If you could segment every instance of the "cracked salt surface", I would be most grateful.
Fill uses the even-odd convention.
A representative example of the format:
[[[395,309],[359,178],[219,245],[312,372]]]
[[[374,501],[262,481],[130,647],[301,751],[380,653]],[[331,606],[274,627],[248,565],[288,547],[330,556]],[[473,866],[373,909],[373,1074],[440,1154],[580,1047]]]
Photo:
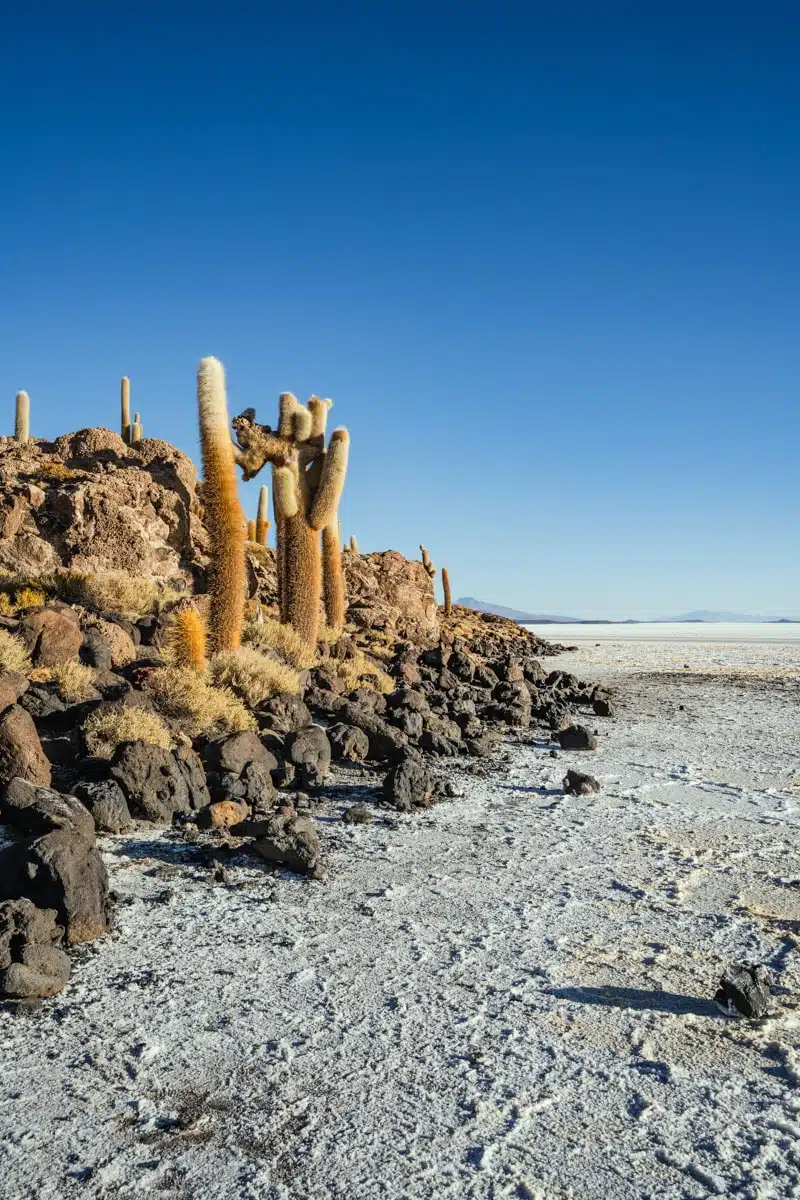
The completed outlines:
[[[601,723],[598,753],[550,755],[545,744],[511,745],[501,771],[485,781],[448,766],[463,795],[416,818],[377,815],[369,826],[343,826],[339,799],[320,814],[331,877],[322,885],[242,864],[229,869],[230,884],[215,885],[196,848],[150,830],[103,841],[113,887],[120,898],[113,934],[79,953],[69,989],[25,1016],[0,1012],[0,1192],[5,1200],[152,1195],[204,1198],[501,1198],[629,1200],[733,1195],[758,1200],[800,1195],[800,1080],[798,811],[800,646],[713,646],[714,674],[702,674],[702,649],[691,644],[694,672],[676,673],[664,657],[681,647],[619,642],[564,655],[555,664],[619,687],[619,718]],[[733,958],[767,962],[778,974],[780,1014],[761,1023],[725,1018],[711,1001],[722,967]],[[560,781],[569,766],[592,770],[604,786],[588,798],[561,795]],[[379,777],[353,775],[350,783],[363,787]]]

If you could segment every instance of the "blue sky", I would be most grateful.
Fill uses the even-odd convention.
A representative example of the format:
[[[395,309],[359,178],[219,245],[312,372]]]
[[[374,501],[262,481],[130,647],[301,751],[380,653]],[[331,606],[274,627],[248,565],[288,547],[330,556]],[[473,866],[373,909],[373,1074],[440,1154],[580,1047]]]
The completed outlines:
[[[281,390],[333,397],[333,422],[349,426],[354,444],[341,524],[366,549],[395,548],[414,556],[421,540],[450,572],[455,592],[547,613],[657,616],[699,607],[800,615],[798,372],[800,301],[800,6],[781,2],[524,3],[418,0],[327,4],[35,2],[3,7],[0,135],[3,320],[0,324],[0,385],[11,431],[15,390],[30,391],[34,435],[118,421],[119,376],[127,373],[148,434],[170,439],[197,458],[194,382],[197,359],[215,353],[227,366],[231,414],[251,405],[270,422]],[[244,488],[244,503],[254,514],[258,480]]]

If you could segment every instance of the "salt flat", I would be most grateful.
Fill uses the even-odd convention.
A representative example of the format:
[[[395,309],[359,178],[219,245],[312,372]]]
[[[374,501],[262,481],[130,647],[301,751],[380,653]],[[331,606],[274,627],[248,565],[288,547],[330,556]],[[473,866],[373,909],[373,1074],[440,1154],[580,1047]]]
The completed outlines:
[[[564,655],[554,664],[616,687],[619,717],[598,724],[601,746],[595,754],[551,753],[543,739],[507,746],[501,771],[484,780],[448,767],[462,795],[414,819],[376,812],[371,826],[344,827],[336,792],[319,813],[331,876],[323,885],[241,864],[216,885],[196,850],[170,834],[104,839],[105,855],[119,901],[113,934],[81,952],[68,990],[25,1016],[0,1013],[0,1191],[5,1199],[150,1195],[202,1198],[522,1198],[542,1200],[675,1200],[728,1194],[755,1200],[800,1196],[800,1023],[797,1006],[800,919],[800,643],[630,641],[616,638]],[[721,970],[731,959],[768,962],[779,975],[778,1014],[760,1024],[726,1017],[710,1002]],[[603,789],[590,797],[565,797],[559,784],[569,765],[593,771]],[[344,782],[368,790],[381,778],[366,772]]]

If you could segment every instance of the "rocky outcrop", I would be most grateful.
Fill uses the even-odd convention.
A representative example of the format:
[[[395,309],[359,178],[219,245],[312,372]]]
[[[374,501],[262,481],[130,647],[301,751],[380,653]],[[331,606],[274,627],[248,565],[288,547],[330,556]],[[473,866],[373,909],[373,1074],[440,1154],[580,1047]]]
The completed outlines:
[[[0,566],[29,576],[63,567],[88,572],[119,570],[186,588],[198,576],[203,564],[208,540],[200,518],[196,471],[190,459],[175,447],[157,439],[144,439],[131,448],[112,430],[97,428],[64,435],[53,442],[35,440],[23,445],[10,438],[0,438]]]
[[[358,628],[384,631],[400,639],[431,638],[439,633],[439,612],[433,589],[433,582],[421,562],[408,560],[396,550],[364,555],[347,552],[343,557],[348,602],[347,619]]]

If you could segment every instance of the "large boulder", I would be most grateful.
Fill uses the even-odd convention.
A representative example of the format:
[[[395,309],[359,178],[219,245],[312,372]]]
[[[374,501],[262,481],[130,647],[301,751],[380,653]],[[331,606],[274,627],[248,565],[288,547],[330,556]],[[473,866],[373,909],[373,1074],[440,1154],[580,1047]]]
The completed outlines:
[[[319,838],[311,818],[300,816],[289,808],[260,821],[245,821],[233,827],[232,832],[237,835],[254,837],[253,850],[267,862],[303,874],[314,875],[318,873],[321,850]]]
[[[97,829],[115,834],[123,832],[130,827],[132,819],[124,793],[116,780],[112,779],[78,781],[73,787],[72,792],[85,806],[91,814]]]
[[[333,758],[338,761],[362,762],[369,754],[369,739],[366,733],[361,729],[339,722],[330,727],[327,732]]]
[[[8,782],[17,776],[48,788],[51,781],[51,765],[43,750],[33,719],[27,711],[17,704],[13,704],[0,715],[0,784]]]
[[[311,724],[286,738],[286,747],[289,760],[295,765],[299,784],[305,790],[319,786],[323,783],[329,769],[331,760],[331,747],[326,731],[320,726]]]
[[[63,937],[63,929],[56,924],[56,910],[37,908],[30,900],[24,898],[0,903],[0,998],[15,1000],[30,1000],[51,996],[61,990],[70,977],[70,959],[60,947]]]
[[[194,798],[190,793],[186,778],[174,754],[168,750],[143,741],[125,742],[117,748],[111,761],[110,776],[121,788],[132,816],[159,824],[170,824],[175,814],[189,814],[195,806]]]
[[[241,731],[206,743],[203,749],[203,760],[207,768],[207,781],[211,800],[215,805],[223,803],[241,806],[245,813],[249,806],[258,812],[269,808],[273,800],[275,788],[272,774],[278,766],[278,761],[274,754],[266,748],[255,732]],[[242,820],[232,808],[205,815],[201,825],[212,819],[218,825]]]
[[[80,628],[77,615],[70,609],[47,606],[27,613],[20,620],[19,633],[30,650],[33,664],[37,667],[54,667],[67,662],[76,660],[83,642],[83,633]]]
[[[89,843],[93,842],[95,834],[95,824],[91,814],[76,796],[62,794],[48,787],[37,785],[18,776],[9,782],[0,800],[0,822],[21,833],[37,836],[58,830],[71,832]]]
[[[435,801],[437,794],[436,781],[422,762],[415,758],[407,756],[389,770],[383,785],[383,797],[386,803],[400,812],[412,812],[416,809],[429,808]]]

